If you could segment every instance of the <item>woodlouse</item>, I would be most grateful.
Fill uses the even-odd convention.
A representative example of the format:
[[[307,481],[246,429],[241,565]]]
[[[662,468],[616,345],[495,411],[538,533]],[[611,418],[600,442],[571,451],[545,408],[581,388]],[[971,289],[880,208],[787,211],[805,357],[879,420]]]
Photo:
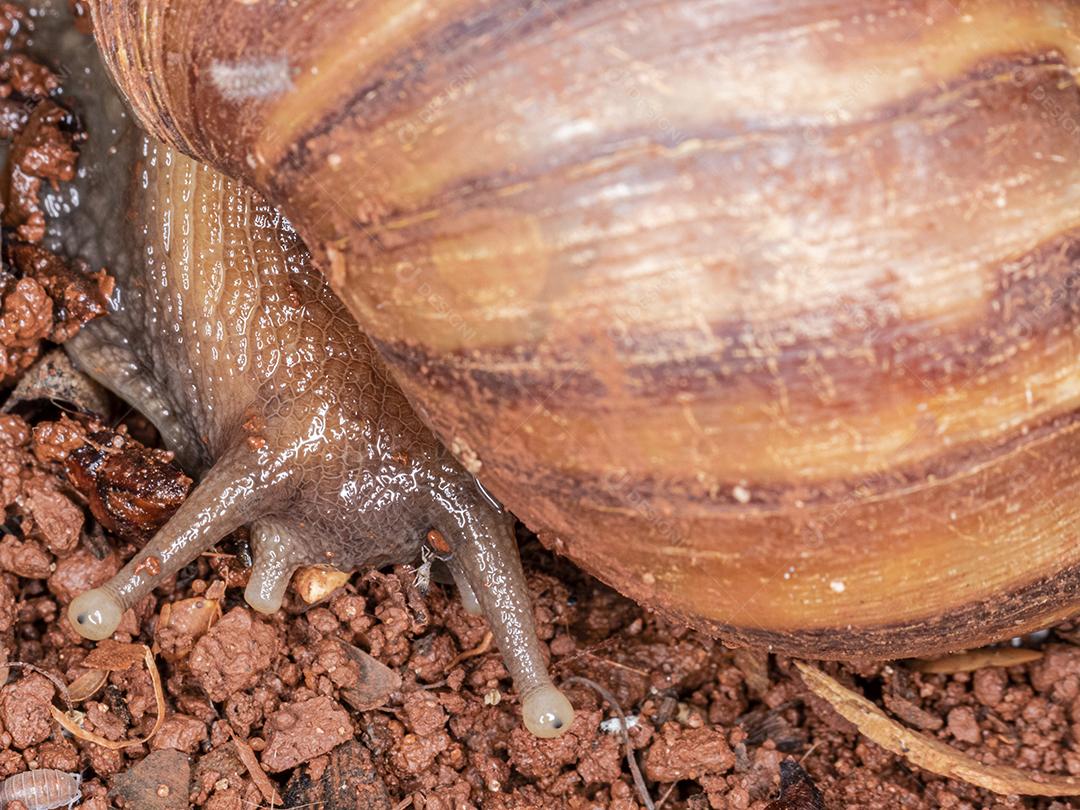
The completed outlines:
[[[71,808],[82,798],[81,789],[82,774],[65,772],[55,769],[37,769],[16,774],[0,783],[0,807],[6,807],[11,802],[18,800],[29,810],[52,810],[63,807]]]

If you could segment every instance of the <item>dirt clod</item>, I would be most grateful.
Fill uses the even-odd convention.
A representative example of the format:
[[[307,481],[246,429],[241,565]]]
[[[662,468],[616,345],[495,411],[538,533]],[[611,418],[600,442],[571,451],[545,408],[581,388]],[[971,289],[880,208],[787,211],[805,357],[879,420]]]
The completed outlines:
[[[284,705],[268,719],[267,724],[270,729],[267,745],[261,756],[261,763],[268,772],[284,771],[328,752],[341,743],[352,738],[353,726],[348,713],[337,703],[329,698],[321,696],[304,701]]]
[[[667,783],[688,779],[697,779],[706,774],[723,774],[735,765],[735,757],[722,731],[714,728],[685,728],[675,723],[667,723],[660,730],[660,734],[649,750],[644,760],[644,772],[651,780]]]
[[[208,738],[207,726],[204,722],[192,717],[178,714],[167,718],[155,736],[151,739],[151,748],[155,750],[162,749],[171,749],[190,754],[195,753]]]
[[[959,706],[949,711],[947,719],[948,730],[953,737],[962,742],[977,744],[981,739],[981,732],[973,709],[968,706]]]
[[[43,542],[47,549],[56,556],[64,556],[71,553],[77,545],[83,525],[83,512],[47,478],[37,478],[27,487],[26,506],[27,515],[33,519],[34,532]]]
[[[129,769],[115,777],[110,795],[118,798],[124,802],[124,807],[140,810],[187,810],[191,771],[187,757],[178,751],[168,750],[159,750],[151,753]]]
[[[273,629],[268,625],[253,618],[252,611],[238,607],[228,613],[197,642],[191,654],[189,665],[192,673],[212,700],[223,701],[234,693],[254,687],[263,671],[269,668],[278,652],[278,639]]]
[[[48,679],[38,673],[30,673],[0,689],[0,719],[3,723],[3,727],[10,736],[12,745],[17,749],[24,750],[47,739],[52,732],[52,724],[49,717],[48,707],[53,699],[55,687]]]

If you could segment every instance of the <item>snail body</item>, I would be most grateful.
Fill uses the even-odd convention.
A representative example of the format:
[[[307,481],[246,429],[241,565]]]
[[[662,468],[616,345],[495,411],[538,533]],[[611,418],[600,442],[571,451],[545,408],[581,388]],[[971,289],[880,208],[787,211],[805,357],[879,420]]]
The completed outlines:
[[[928,654],[1012,636],[1073,612],[1080,582],[1080,93],[1080,7],[1066,0],[967,0],[963,2],[613,3],[248,4],[221,0],[93,0],[94,26],[111,71],[142,124],[157,138],[257,188],[284,211],[421,416],[464,465],[547,542],[626,594],[721,637],[793,653],[832,657]]]
[[[250,524],[254,563],[244,597],[254,609],[268,614],[279,609],[292,574],[301,565],[331,565],[344,570],[416,561],[424,547],[447,566],[467,602],[486,616],[521,697],[526,726],[539,736],[559,736],[572,722],[572,708],[550,681],[538,643],[510,517],[419,421],[368,340],[326,284],[289,222],[254,191],[140,132],[114,97],[90,37],[65,39],[68,66],[86,65],[75,93],[91,134],[83,158],[93,168],[78,179],[79,197],[96,203],[69,216],[71,249],[107,262],[118,277],[119,297],[109,318],[80,334],[67,348],[80,367],[135,405],[156,424],[185,467],[201,476],[197,487],[165,526],[106,585],[75,597],[68,609],[73,624],[86,638],[110,637],[126,609],[233,529]]]

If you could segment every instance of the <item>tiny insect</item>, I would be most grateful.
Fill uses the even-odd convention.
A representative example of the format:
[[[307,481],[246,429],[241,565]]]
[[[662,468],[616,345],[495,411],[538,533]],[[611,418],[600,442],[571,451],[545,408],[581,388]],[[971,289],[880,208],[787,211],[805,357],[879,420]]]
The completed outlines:
[[[414,585],[424,596],[428,593],[430,586],[432,564],[436,556],[428,546],[421,546],[421,565],[416,569],[416,573],[414,581]]]
[[[29,810],[52,810],[63,807],[71,808],[82,799],[81,788],[82,775],[77,773],[70,773],[54,769],[37,769],[15,774],[0,783],[0,807],[6,807],[10,802],[19,801]]]

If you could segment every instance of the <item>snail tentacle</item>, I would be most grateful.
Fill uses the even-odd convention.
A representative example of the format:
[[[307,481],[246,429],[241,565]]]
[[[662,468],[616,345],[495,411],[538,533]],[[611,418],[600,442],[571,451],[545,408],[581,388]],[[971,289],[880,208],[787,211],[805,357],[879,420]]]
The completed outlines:
[[[465,611],[471,615],[481,615],[483,610],[477,597],[468,579],[462,574],[455,574],[452,572],[454,583],[458,589],[460,600]]]
[[[524,725],[538,737],[556,737],[565,732],[574,719],[574,713],[568,699],[552,684],[537,637],[531,604],[510,522],[504,514],[471,510],[461,514],[465,525],[451,527],[445,534],[451,550],[451,557],[447,562],[455,581],[459,584],[462,600],[468,610],[472,601],[486,618],[521,699]]]
[[[295,541],[290,530],[277,521],[267,519],[254,522],[251,527],[251,533],[254,561],[248,583],[245,589],[245,599],[252,608],[261,613],[272,614],[280,608],[293,573],[300,566],[293,549]]]
[[[284,488],[280,479],[271,478],[259,469],[258,459],[245,448],[238,448],[217,462],[161,530],[105,585],[79,595],[69,604],[68,615],[76,629],[85,637],[98,640],[112,636],[124,611],[227,534],[248,522],[273,502],[280,502]]]

